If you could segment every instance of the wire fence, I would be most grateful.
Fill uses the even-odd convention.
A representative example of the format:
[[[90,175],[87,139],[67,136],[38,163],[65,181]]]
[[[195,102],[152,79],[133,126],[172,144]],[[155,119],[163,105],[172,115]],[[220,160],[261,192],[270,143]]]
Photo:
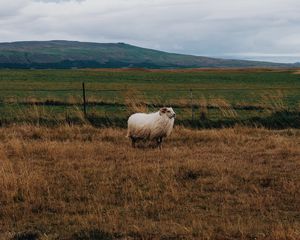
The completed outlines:
[[[210,89],[191,88],[179,89],[147,89],[140,88],[130,89],[126,87],[113,89],[96,89],[87,84],[82,83],[81,88],[68,87],[60,89],[32,88],[27,87],[15,89],[0,88],[0,125],[18,122],[27,122],[37,124],[44,122],[46,125],[87,121],[96,126],[111,126],[126,127],[126,119],[134,112],[157,111],[158,107],[171,106],[177,114],[176,123],[186,126],[210,128],[214,127],[233,126],[237,124],[244,124],[261,125],[273,128],[295,127],[300,126],[300,94],[298,89],[285,89],[281,90],[269,88],[251,89],[230,88]]]
[[[300,88],[279,89],[269,88],[249,88],[245,89],[241,88],[225,88],[197,89],[194,88],[190,89],[166,89],[164,90],[134,89],[134,97],[145,98],[149,100],[158,98],[175,100],[180,99],[190,99],[192,93],[193,99],[204,97],[211,99],[218,99],[223,97],[229,100],[255,102],[262,96],[267,94],[269,95],[273,94],[274,97],[279,97],[289,102],[296,99],[300,100],[300,94],[290,94],[293,93],[300,92]],[[0,91],[0,99],[3,101],[8,98],[14,98],[18,99],[34,97],[43,99],[64,98],[71,96],[78,97],[82,97],[82,89],[75,88],[57,89],[30,89],[18,88],[10,89],[2,88]],[[92,89],[87,86],[86,91],[89,97],[95,97],[110,98],[110,100],[117,99],[123,99],[125,94],[130,90],[125,88],[121,89]]]
[[[295,88],[283,89],[280,90],[272,88],[203,88],[177,89],[146,89],[140,88],[134,89],[130,89],[126,86],[122,88],[114,89],[98,89],[93,88],[87,84],[83,83],[81,88],[67,87],[65,89],[23,88],[13,88],[15,89],[3,88],[0,89],[0,105],[12,104],[46,106],[77,106],[81,108],[85,116],[88,116],[90,107],[96,106],[100,106],[109,108],[114,107],[129,107],[133,105],[145,106],[151,108],[156,108],[164,106],[171,106],[180,110],[184,109],[189,111],[191,120],[196,119],[196,110],[201,119],[205,118],[205,113],[210,109],[217,109],[224,113],[236,110],[281,110],[299,107],[300,99],[299,94],[290,94],[299,90]]]

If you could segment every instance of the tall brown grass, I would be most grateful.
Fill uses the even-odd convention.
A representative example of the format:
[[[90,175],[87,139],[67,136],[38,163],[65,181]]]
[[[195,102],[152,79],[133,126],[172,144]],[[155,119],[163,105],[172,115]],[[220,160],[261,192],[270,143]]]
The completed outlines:
[[[133,89],[128,89],[124,94],[124,102],[127,108],[127,111],[129,115],[133,113],[140,112],[146,112],[148,111],[147,102],[143,93],[137,90]]]
[[[203,96],[202,96],[199,101],[199,105],[200,117],[201,120],[204,120],[208,118],[208,103],[207,99]]]
[[[266,109],[272,113],[277,112],[281,112],[290,110],[285,100],[285,96],[286,96],[284,92],[279,90],[277,91],[268,91],[263,93],[260,100],[261,102],[261,106],[262,106]]]
[[[210,101],[210,105],[216,108],[218,108],[221,113],[222,117],[229,118],[235,118],[237,117],[237,113],[231,104],[226,100],[222,98],[215,98],[217,99],[213,99]]]
[[[192,130],[176,127],[170,139],[166,141],[162,151],[144,147],[142,143],[138,149],[132,149],[123,129],[97,129],[90,126],[62,126],[55,128],[36,127],[29,125],[0,128],[0,239],[166,239],[291,239],[295,240],[300,238],[300,130],[271,131],[262,129],[240,127],[218,130]]]

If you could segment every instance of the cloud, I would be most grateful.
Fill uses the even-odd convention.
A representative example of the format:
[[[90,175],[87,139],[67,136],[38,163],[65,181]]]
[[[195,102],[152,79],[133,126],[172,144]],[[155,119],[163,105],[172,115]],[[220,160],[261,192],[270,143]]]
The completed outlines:
[[[0,1],[1,6],[0,11],[0,18],[1,20],[5,20],[5,18],[17,15],[21,13],[19,12],[24,6],[28,5],[29,1],[17,0],[13,1]]]
[[[254,0],[250,1],[242,0],[184,0],[108,0],[21,0],[8,1],[0,0],[1,7],[0,14],[0,33],[2,41],[63,39],[72,40],[103,42],[125,42],[151,48],[169,51],[202,55],[223,55],[247,53],[251,52],[265,54],[294,54],[300,47],[300,0]]]
[[[63,2],[74,1],[81,2],[86,0],[35,0],[35,1],[48,3],[51,2],[59,3]]]

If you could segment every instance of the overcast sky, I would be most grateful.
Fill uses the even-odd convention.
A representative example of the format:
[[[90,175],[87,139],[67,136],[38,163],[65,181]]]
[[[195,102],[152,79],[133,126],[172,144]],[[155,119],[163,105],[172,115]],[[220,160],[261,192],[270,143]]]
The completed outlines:
[[[8,0],[0,0],[0,41],[5,42],[29,40],[48,40],[57,39],[100,42],[123,42],[144,47],[173,52],[199,55],[250,58],[273,58],[277,61],[287,59],[291,61],[300,61],[300,0],[151,0]]]

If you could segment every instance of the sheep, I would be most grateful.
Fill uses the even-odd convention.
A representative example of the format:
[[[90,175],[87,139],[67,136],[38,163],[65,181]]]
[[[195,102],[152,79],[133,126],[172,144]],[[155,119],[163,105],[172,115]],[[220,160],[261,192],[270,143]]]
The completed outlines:
[[[162,142],[163,138],[170,135],[173,128],[175,118],[176,114],[171,107],[162,107],[159,111],[152,113],[146,114],[148,113],[136,113],[130,116],[128,120],[128,128],[127,137],[131,139],[132,143],[132,147],[135,148],[135,144],[137,140],[141,139],[146,140],[153,140],[155,139],[160,150],[162,147]]]

